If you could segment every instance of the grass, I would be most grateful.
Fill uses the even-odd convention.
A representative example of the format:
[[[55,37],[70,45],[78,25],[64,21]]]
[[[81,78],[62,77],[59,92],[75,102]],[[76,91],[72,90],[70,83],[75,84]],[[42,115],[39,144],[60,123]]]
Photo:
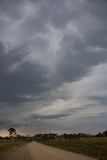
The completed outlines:
[[[3,158],[3,157],[12,152],[18,148],[26,144],[28,142],[24,142],[18,141],[16,142],[12,142],[8,143],[6,142],[4,143],[0,142],[0,160],[4,159]]]
[[[63,149],[69,151],[70,151],[81,154],[92,157],[96,158],[100,160],[107,160],[107,138],[103,137],[102,138],[96,137],[84,137],[86,138],[82,138],[65,140],[64,139],[59,141],[43,141],[42,143],[47,145]]]

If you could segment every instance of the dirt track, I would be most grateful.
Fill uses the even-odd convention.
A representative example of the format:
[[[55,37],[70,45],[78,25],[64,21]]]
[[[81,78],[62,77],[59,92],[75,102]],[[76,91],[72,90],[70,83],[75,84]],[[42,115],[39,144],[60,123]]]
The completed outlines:
[[[96,159],[88,157],[74,153],[66,151],[52,147],[51,147],[41,144],[35,142],[31,142],[31,143],[17,150],[6,158],[6,160],[96,160]]]

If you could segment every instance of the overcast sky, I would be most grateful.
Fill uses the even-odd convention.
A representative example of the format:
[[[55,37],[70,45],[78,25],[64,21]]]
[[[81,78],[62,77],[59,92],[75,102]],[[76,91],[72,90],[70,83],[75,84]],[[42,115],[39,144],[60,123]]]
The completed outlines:
[[[0,135],[10,127],[14,127],[18,132],[32,135],[38,133],[46,133],[50,132],[65,133],[76,133],[80,132],[91,133],[96,133],[107,129],[107,1],[105,0],[0,0],[0,131]]]

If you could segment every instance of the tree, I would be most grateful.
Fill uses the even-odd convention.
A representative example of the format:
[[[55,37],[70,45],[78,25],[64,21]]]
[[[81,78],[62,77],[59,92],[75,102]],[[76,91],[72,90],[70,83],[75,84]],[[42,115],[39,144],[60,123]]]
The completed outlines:
[[[11,139],[12,138],[16,136],[16,132],[17,133],[15,128],[10,128],[6,131],[9,131],[9,135]]]
[[[107,130],[103,132],[103,134],[106,138],[107,137]]]

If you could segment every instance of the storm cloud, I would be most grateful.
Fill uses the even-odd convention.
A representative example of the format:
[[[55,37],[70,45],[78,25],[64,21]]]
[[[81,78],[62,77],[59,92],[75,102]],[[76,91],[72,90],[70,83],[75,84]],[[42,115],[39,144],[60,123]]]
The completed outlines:
[[[21,46],[9,51],[9,53],[5,53],[3,44],[2,46],[1,44],[0,65],[1,63],[0,72],[1,76],[0,81],[0,102],[3,103],[21,103],[26,102],[32,100],[33,102],[33,98],[31,97],[35,96],[35,98],[34,99],[48,89],[49,88],[45,88],[45,84],[47,83],[47,75],[48,69],[44,66],[38,64],[32,64],[26,61],[24,61],[24,59],[27,53],[25,48],[22,48],[25,46]]]
[[[0,113],[1,117],[0,119],[1,129],[5,129],[9,126],[14,126],[24,132],[24,127],[29,129],[31,125],[33,129],[31,134],[35,132],[37,124],[38,132],[42,130],[43,126],[47,123],[47,127],[42,131],[51,131],[52,129],[59,132],[72,131],[79,131],[78,126],[78,122],[83,123],[82,127],[83,131],[86,131],[85,127],[89,124],[92,124],[91,115],[93,115],[93,121],[99,117],[99,121],[104,122],[105,118],[103,119],[102,114],[107,111],[105,107],[107,103],[107,93],[106,82],[107,78],[106,74],[107,60],[107,20],[106,22],[107,14],[107,2],[104,0],[76,0],[78,1],[70,0],[38,0],[1,0],[0,3]],[[107,126],[100,127],[101,123],[94,131],[93,125],[92,128],[93,132],[101,129],[106,129]],[[83,124],[84,118],[87,114],[89,121]],[[62,124],[67,124],[65,129]],[[73,125],[75,130],[71,129]],[[2,119],[6,116],[5,120]],[[28,120],[30,122],[29,126]]]

